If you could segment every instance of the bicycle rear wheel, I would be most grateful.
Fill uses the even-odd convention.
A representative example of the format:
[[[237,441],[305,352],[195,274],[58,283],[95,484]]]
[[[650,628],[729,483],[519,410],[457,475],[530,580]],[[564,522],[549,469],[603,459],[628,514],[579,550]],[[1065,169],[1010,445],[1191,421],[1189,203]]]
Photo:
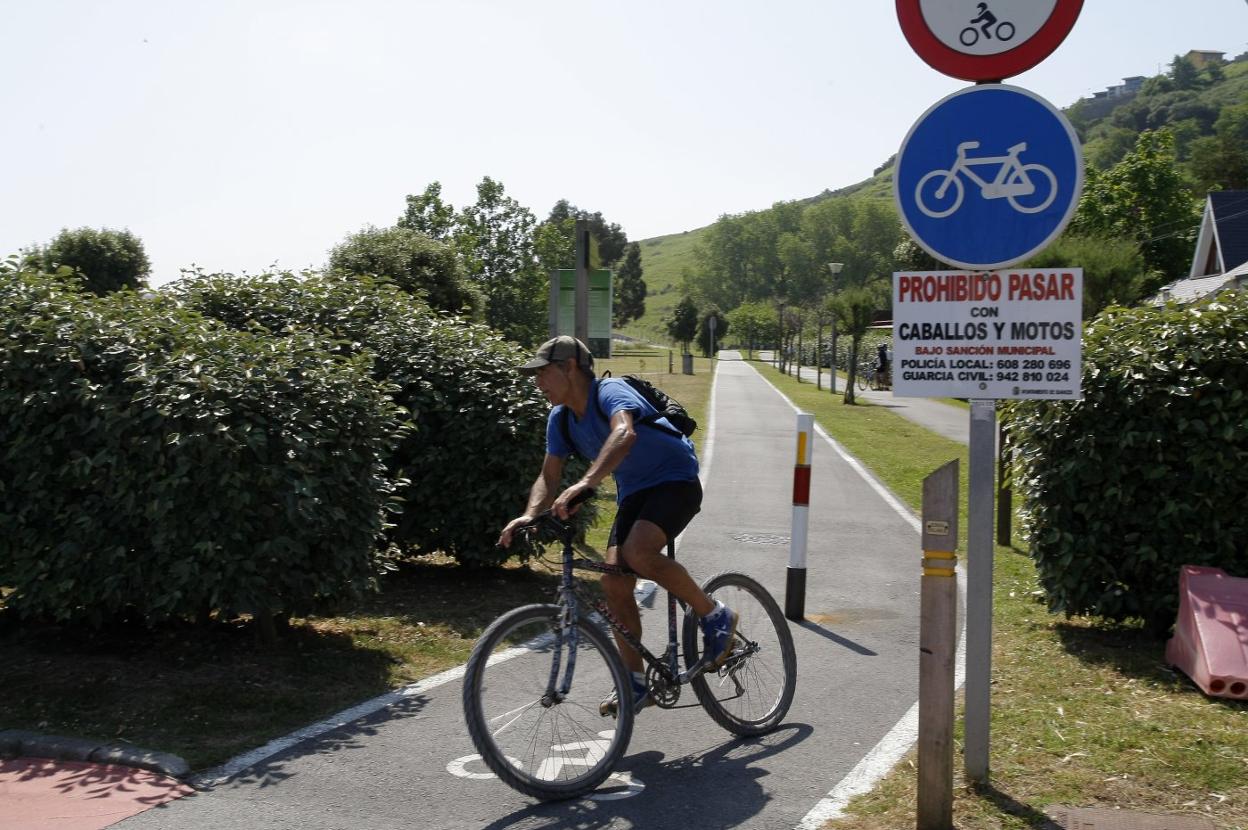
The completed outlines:
[[[550,695],[566,675],[573,652],[569,643],[571,628],[560,631],[561,608],[555,604],[523,606],[503,615],[489,627],[478,642],[468,662],[463,685],[463,704],[469,733],[485,764],[503,781],[518,791],[545,800],[574,798],[598,787],[610,774],[626,750],[632,732],[633,711],[624,705],[614,721],[599,714],[600,700],[614,690],[620,700],[632,700],[631,683],[617,651],[599,627],[585,618],[577,620],[574,679],[566,696]]]
[[[699,701],[711,717],[728,731],[745,736],[762,734],[778,726],[787,713],[795,692],[797,673],[796,653],[788,625],[777,603],[759,583],[744,574],[729,572],[715,575],[703,585],[704,591],[739,614],[738,629],[732,655],[719,669],[707,672],[690,681]],[[694,666],[701,653],[701,632],[698,617],[690,612],[684,619],[683,642],[687,665]]]

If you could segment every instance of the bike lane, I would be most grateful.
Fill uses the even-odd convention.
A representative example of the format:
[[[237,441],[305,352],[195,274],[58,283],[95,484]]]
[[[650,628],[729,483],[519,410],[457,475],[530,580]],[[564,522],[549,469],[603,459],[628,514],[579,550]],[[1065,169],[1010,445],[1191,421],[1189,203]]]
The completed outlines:
[[[281,751],[259,750],[236,775],[198,794],[125,821],[120,828],[439,828],[754,828],[782,830],[816,824],[829,814],[826,796],[851,774],[864,781],[863,759],[910,712],[917,697],[919,556],[917,522],[900,514],[853,464],[819,440],[813,452],[806,622],[791,625],[798,653],[798,685],[792,709],[778,731],[758,739],[739,739],[719,728],[699,707],[687,688],[677,709],[641,712],[615,785],[579,801],[542,804],[510,790],[487,773],[467,737],[460,702],[459,669],[390,694],[379,709],[374,702],[293,735]],[[699,582],[722,570],[742,570],[765,584],[783,608],[790,527],[795,418],[793,407],[746,362],[720,360],[704,457],[709,473],[703,510],[680,540],[679,557]],[[660,650],[666,637],[665,603],[661,591],[645,613],[647,646]]]

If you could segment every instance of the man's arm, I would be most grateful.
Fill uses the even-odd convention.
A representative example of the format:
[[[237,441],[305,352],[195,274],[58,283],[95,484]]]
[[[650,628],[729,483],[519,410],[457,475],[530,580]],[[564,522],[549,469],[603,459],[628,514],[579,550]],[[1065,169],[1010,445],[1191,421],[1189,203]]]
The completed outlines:
[[[567,505],[583,491],[587,489],[594,489],[623,462],[637,438],[633,422],[632,412],[628,410],[620,410],[611,417],[610,424],[611,430],[599,453],[580,481],[563,491],[553,503],[553,509],[560,518],[566,518],[570,514]]]
[[[515,532],[518,528],[528,524],[533,518],[549,506],[560,482],[565,461],[562,457],[546,453],[541,471],[531,487],[529,498],[524,514],[508,523],[501,533],[497,543],[503,547],[509,547]]]
[[[531,488],[528,504],[525,511],[525,516],[532,518],[547,508],[554,499],[554,495],[561,479],[565,458],[548,453],[545,456],[541,471]]]

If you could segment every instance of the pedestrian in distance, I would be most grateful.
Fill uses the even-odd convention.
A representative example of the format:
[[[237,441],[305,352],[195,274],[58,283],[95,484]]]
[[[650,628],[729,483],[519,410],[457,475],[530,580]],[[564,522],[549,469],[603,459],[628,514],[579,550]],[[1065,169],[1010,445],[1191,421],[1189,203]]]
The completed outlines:
[[[622,379],[594,377],[592,352],[577,338],[565,335],[549,339],[518,371],[531,376],[552,406],[546,425],[546,453],[523,514],[506,524],[497,543],[509,548],[515,533],[548,508],[565,520],[579,509],[579,500],[611,474],[617,486],[617,512],[608,538],[607,563],[623,566],[658,584],[689,606],[701,619],[705,656],[715,668],[728,656],[737,626],[738,614],[708,596],[682,566],[663,551],[700,510],[702,494],[695,451],[691,440],[662,418],[652,420],[657,411]],[[603,574],[602,585],[609,610],[632,635],[641,637],[640,613],[634,594],[636,575]],[[618,634],[616,645],[632,677],[635,711],[650,705],[641,656]],[[561,490],[561,481],[566,459],[574,451],[591,462],[581,479]],[[613,693],[599,708],[604,715],[614,714],[618,705]]]

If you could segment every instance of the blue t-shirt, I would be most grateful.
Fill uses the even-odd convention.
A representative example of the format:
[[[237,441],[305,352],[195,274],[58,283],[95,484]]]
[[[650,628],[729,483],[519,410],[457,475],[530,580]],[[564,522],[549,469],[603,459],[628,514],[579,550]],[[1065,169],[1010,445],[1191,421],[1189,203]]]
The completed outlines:
[[[696,480],[698,476],[698,464],[693,445],[689,438],[669,430],[670,424],[665,418],[654,422],[661,426],[635,425],[637,438],[626,457],[613,473],[617,487],[617,501],[621,501],[632,493],[667,482]],[[594,381],[590,388],[585,417],[579,420],[570,408],[567,417],[568,431],[579,454],[592,460],[597,457],[610,432],[609,419],[620,411],[631,410],[635,423],[640,418],[656,413],[655,409],[621,379],[607,378]],[[574,449],[566,444],[560,425],[566,407],[559,405],[552,409],[548,417],[546,444],[548,454],[566,458]]]

